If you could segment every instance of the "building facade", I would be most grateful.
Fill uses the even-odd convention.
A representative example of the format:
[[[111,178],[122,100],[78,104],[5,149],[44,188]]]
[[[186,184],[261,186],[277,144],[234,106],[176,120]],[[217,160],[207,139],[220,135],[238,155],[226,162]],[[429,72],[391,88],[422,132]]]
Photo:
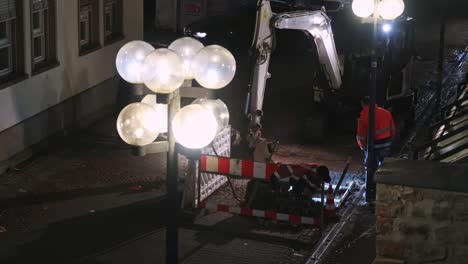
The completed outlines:
[[[143,39],[143,0],[126,1],[122,0],[0,0],[0,173],[17,160],[23,159],[28,155],[26,150],[49,136],[77,123],[92,119],[115,104],[118,87],[118,79],[115,64],[115,57],[120,47],[130,40]]]

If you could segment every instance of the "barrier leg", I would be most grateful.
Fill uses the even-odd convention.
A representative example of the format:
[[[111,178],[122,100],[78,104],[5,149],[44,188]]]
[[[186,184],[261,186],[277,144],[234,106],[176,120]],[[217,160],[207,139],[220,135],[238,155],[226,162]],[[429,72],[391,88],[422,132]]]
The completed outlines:
[[[200,165],[200,161],[195,161],[199,164],[196,164],[196,169],[197,185],[197,205],[195,206],[199,207],[201,202],[201,180]]]
[[[320,213],[320,230],[322,234],[324,230],[324,182],[322,179],[321,184],[321,196]]]

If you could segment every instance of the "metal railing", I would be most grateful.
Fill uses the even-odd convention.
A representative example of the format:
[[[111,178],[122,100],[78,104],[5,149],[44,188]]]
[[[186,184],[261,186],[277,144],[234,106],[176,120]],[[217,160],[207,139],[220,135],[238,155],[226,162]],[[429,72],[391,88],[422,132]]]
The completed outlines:
[[[435,136],[429,141],[413,148],[410,153],[412,159],[418,159],[433,160],[447,162],[454,162],[468,157],[468,85],[465,83],[459,91],[460,96],[456,101],[444,107],[437,113],[433,116],[440,118],[437,121],[430,125],[429,130]]]

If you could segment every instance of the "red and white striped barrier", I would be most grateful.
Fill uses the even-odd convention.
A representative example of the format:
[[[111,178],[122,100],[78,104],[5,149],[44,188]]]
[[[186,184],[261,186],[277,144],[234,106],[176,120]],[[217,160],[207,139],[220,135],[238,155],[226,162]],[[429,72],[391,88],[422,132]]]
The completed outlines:
[[[272,176],[282,179],[292,177],[301,177],[308,174],[311,171],[315,172],[315,169],[320,165],[316,164],[307,164],[303,165],[291,164],[286,165],[282,164],[268,163],[256,162],[248,160],[244,160],[221,157],[205,155],[202,155],[200,159],[200,171],[234,176],[270,180]]]
[[[273,220],[289,222],[296,224],[319,225],[320,221],[315,218],[296,215],[288,214],[284,214],[271,211],[258,210],[254,209],[246,208],[234,207],[226,205],[202,202],[200,204],[200,208],[205,208],[213,211],[226,212],[239,215],[259,217]]]

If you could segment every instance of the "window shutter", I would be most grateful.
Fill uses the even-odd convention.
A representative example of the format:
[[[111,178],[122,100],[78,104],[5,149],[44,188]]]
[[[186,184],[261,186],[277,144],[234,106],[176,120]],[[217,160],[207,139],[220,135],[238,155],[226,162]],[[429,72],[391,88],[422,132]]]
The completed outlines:
[[[49,0],[33,0],[32,5],[32,10],[33,12],[43,10],[48,8],[49,4]]]
[[[91,4],[91,0],[80,0],[79,2],[81,6],[86,5],[90,5]]]
[[[15,0],[0,0],[0,21],[3,21],[13,19],[16,17],[16,8]]]
[[[93,0],[80,0],[79,3],[79,8],[80,12],[87,12],[93,9]]]
[[[116,4],[116,0],[105,0],[104,3],[104,7],[106,12],[109,11],[109,13],[112,9],[114,4]]]

